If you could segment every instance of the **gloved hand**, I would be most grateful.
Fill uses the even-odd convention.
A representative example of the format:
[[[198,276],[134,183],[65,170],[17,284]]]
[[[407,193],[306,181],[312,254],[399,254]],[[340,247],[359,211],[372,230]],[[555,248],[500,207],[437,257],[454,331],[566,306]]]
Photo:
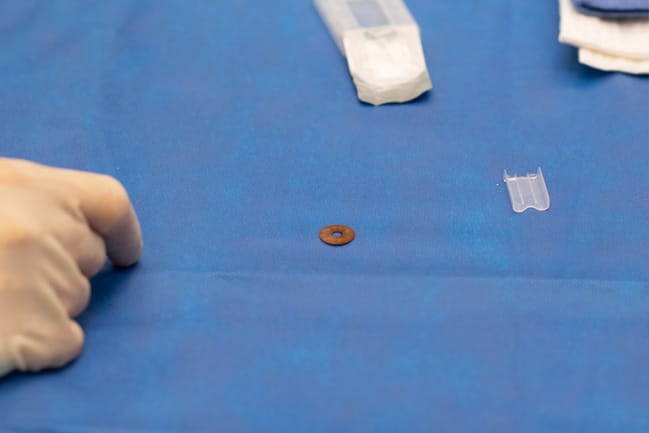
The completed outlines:
[[[83,331],[73,319],[86,308],[90,293],[89,279],[103,267],[107,255],[115,266],[130,266],[139,259],[142,243],[138,220],[125,190],[119,182],[108,176],[49,167],[22,160],[0,158],[0,377],[13,370],[32,371],[63,366],[78,356],[83,344]]]

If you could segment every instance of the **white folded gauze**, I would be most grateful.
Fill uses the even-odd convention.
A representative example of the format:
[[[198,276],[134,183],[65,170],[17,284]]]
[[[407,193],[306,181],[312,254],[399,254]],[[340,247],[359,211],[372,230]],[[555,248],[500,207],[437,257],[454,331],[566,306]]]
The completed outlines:
[[[360,28],[344,32],[342,38],[350,73],[357,88],[358,98],[363,101],[376,105],[392,102],[404,102],[414,99],[432,87],[424,58],[420,40],[419,29],[415,26],[382,26],[371,28]]]
[[[342,53],[347,59],[349,70],[357,89],[358,99],[376,105],[394,102],[405,102],[413,99],[432,88],[424,57],[420,36],[419,27],[402,0],[314,0],[317,9]]]
[[[649,59],[649,19],[643,19],[603,19],[578,13],[571,0],[560,0],[560,30],[559,41],[582,48],[585,48],[614,56],[636,59]]]
[[[597,69],[608,71],[619,71],[634,74],[649,74],[649,59],[635,59],[613,56],[603,53],[584,48],[579,48],[579,62]]]

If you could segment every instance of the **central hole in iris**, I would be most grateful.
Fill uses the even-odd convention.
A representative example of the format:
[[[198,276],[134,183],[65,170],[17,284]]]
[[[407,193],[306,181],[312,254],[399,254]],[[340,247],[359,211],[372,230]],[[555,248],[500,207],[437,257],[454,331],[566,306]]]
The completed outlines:
[[[336,237],[340,237],[342,236],[342,232],[333,232],[333,236]]]

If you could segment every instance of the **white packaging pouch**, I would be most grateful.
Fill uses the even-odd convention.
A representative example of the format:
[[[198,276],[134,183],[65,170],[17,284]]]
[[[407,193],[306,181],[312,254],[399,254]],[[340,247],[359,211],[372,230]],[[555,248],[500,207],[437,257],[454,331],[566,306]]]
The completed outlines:
[[[432,88],[422,49],[419,27],[402,0],[314,0],[318,11],[343,55],[347,58],[349,70],[357,89],[358,99],[374,105],[408,101],[416,98],[426,91]]]

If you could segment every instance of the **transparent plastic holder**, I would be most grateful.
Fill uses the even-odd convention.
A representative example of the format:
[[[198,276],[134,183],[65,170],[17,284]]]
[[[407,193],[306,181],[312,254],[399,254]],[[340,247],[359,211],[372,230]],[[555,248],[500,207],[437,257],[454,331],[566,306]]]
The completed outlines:
[[[550,205],[550,199],[541,168],[539,167],[536,174],[528,174],[525,176],[509,175],[505,169],[504,174],[504,182],[506,183],[513,210],[519,214],[530,208],[542,211],[549,209]]]
[[[403,26],[417,26],[416,22],[402,0],[314,0],[315,6],[330,32],[332,37],[343,55],[345,55],[345,50],[342,38],[346,31],[357,29],[392,25]]]
[[[418,25],[402,0],[314,0],[314,4],[340,51],[347,59],[349,70],[357,90],[358,97],[363,101],[376,105],[393,102],[404,102],[414,99],[432,87],[424,57]]]

